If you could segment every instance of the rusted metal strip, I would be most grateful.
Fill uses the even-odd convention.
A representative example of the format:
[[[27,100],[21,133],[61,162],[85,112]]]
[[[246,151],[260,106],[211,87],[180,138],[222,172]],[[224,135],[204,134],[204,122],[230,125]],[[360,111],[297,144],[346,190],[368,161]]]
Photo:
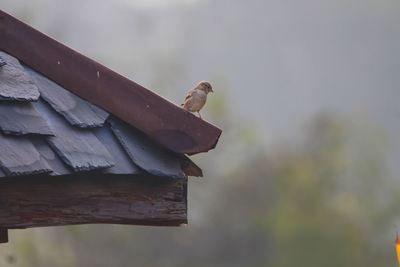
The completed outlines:
[[[0,49],[19,59],[32,68],[46,76],[73,93],[106,110],[142,131],[155,141],[174,152],[181,153],[194,154],[207,151],[214,148],[222,131],[213,125],[197,117],[138,84],[122,76],[89,58],[71,49],[0,10]]]

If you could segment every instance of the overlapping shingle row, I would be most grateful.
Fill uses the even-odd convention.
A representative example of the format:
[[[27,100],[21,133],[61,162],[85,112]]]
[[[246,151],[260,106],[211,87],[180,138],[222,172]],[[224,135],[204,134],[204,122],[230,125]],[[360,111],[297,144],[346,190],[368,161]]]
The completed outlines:
[[[15,58],[5,53],[0,50],[0,60],[5,63],[0,68],[0,177],[37,174],[44,173],[51,175],[64,175],[87,171],[99,170],[104,173],[123,174],[131,174],[148,173],[152,175],[180,178],[187,177],[182,169],[183,155],[177,155],[159,146],[138,130],[97,107],[80,98],[33,70],[23,65]]]

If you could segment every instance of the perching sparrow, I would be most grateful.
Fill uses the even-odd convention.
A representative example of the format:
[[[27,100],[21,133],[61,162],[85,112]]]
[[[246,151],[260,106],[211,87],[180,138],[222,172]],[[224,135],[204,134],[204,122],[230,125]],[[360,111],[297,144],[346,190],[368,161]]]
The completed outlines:
[[[205,104],[207,99],[207,95],[209,92],[213,92],[212,87],[209,82],[205,81],[201,81],[196,87],[189,92],[185,99],[184,104],[182,104],[183,108],[188,111],[192,112],[196,112],[198,113],[200,118],[202,118],[199,112]]]

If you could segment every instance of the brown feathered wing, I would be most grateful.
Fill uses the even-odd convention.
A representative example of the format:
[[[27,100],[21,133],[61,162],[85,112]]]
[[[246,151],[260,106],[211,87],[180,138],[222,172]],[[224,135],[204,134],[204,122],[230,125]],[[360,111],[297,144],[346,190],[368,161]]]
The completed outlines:
[[[195,89],[192,89],[188,94],[185,99],[183,104],[180,105],[183,106],[184,106],[187,101],[191,99],[195,91]]]

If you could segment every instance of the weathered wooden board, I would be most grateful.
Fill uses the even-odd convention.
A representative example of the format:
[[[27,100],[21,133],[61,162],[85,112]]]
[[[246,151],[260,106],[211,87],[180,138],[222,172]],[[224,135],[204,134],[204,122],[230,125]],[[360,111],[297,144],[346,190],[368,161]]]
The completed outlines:
[[[3,99],[13,100],[30,101],[35,101],[39,98],[40,94],[37,88],[29,75],[20,64],[18,60],[15,58],[0,50],[0,56],[5,63],[6,61],[6,65],[3,65],[0,69],[0,96]]]
[[[115,118],[110,118],[109,121],[111,125],[111,129],[134,163],[151,174],[159,176],[166,176],[178,178],[183,178],[185,175],[181,168],[181,162],[174,154],[162,147],[157,145],[141,132],[124,122]]]
[[[89,128],[102,126],[109,115],[107,112],[93,105],[79,97],[66,90],[57,84],[31,69],[27,67],[25,67],[29,74],[31,75],[34,82],[38,88],[43,99],[51,105],[51,107],[65,117],[68,122],[75,126],[83,128]]]
[[[46,137],[48,142],[52,148],[66,164],[70,166],[76,171],[87,171],[102,168],[107,168],[114,165],[114,160],[102,143],[97,138],[90,129],[81,129],[70,125],[57,113],[52,110],[41,98],[37,103],[37,109],[50,125],[54,131],[55,136]]]
[[[6,134],[19,135],[31,134],[52,135],[54,134],[50,127],[37,110],[32,102],[22,102],[0,101],[0,127],[2,131]]]
[[[17,177],[0,179],[0,226],[8,229],[77,224],[100,223],[121,224],[154,225],[176,226],[187,223],[187,179],[176,179],[163,177],[126,175],[97,175],[92,173],[88,176],[83,176],[72,175],[53,177],[43,175],[24,177]]]

